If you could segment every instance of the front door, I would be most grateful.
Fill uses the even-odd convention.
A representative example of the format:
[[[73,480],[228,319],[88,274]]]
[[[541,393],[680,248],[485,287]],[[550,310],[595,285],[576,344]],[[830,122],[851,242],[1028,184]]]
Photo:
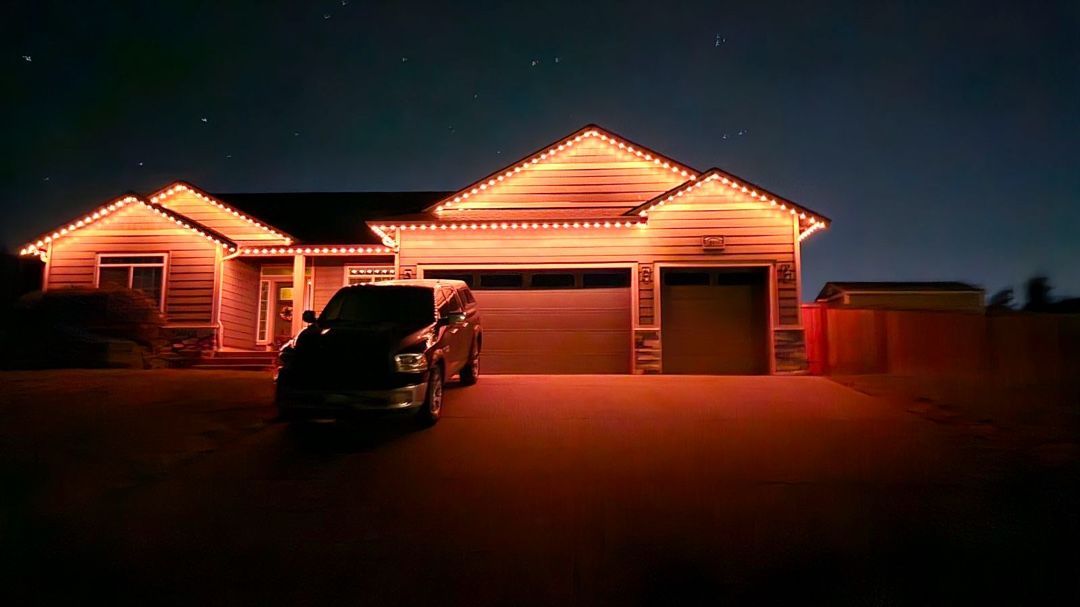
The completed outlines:
[[[273,325],[274,346],[279,347],[292,338],[292,321],[294,313],[301,313],[294,311],[292,282],[276,281],[273,284],[273,290],[275,294],[272,319]]]

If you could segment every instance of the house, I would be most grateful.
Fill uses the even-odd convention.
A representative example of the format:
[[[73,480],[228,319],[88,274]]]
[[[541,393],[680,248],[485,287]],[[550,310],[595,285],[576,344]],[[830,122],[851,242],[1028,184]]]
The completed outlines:
[[[961,282],[827,282],[818,295],[816,301],[829,307],[844,308],[869,308],[903,310],[923,310],[983,312],[985,307],[985,293],[983,289]]]
[[[485,370],[497,373],[793,373],[805,368],[805,348],[800,305],[802,240],[829,225],[827,217],[716,168],[700,171],[599,127],[589,125],[453,192],[269,194],[212,194],[180,181],[147,195],[128,193],[42,235],[24,247],[21,254],[42,259],[44,288],[121,286],[140,289],[159,303],[173,338],[207,351],[271,349],[302,329],[301,309],[320,310],[339,287],[391,278],[457,278],[470,283],[483,309]]]

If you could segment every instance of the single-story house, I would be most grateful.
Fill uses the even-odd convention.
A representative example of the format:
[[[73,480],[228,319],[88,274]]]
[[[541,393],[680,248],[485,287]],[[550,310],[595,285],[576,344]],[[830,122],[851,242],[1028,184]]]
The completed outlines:
[[[960,311],[983,312],[985,307],[985,291],[981,288],[960,282],[945,281],[941,282],[827,282],[818,294],[816,301],[829,307],[842,308],[861,308],[907,310]]]
[[[43,289],[120,286],[139,289],[159,303],[170,333],[209,352],[272,349],[302,329],[301,309],[320,310],[341,286],[395,278],[453,278],[468,281],[482,307],[485,367],[488,372],[579,373],[775,373],[805,369],[805,347],[800,305],[802,241],[830,224],[823,215],[719,169],[699,170],[590,124],[497,171],[450,192],[211,194],[187,182],[176,182],[150,194],[128,193],[34,239],[20,253],[43,260]]]

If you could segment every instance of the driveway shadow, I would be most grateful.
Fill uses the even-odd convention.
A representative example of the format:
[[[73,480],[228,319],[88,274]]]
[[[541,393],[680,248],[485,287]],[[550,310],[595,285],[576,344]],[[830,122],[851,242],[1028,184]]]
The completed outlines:
[[[374,451],[388,444],[424,431],[410,418],[395,418],[347,419],[324,422],[294,422],[286,425],[283,437],[284,443],[302,453],[332,455],[369,452]]]

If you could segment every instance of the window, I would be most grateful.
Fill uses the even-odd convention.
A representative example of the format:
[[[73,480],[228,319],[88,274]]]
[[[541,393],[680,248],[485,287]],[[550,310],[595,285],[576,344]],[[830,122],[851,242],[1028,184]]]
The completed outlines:
[[[575,278],[574,274],[568,273],[536,273],[531,275],[531,284],[532,288],[541,289],[564,288],[573,288],[575,285]]]
[[[449,314],[462,312],[462,308],[461,304],[453,289],[445,288],[440,290],[440,295],[439,299],[441,303],[438,308],[439,317],[444,318]]]
[[[392,268],[382,267],[345,266],[345,285],[367,284],[375,282],[379,282],[396,279]]]
[[[670,286],[698,286],[710,284],[710,274],[706,271],[701,272],[681,271],[672,271],[670,272],[665,272],[663,276],[663,284]]]
[[[585,272],[582,276],[582,283],[583,288],[615,288],[628,287],[630,283],[629,271],[612,271],[610,272]]]
[[[257,343],[266,343],[268,340],[268,324],[267,320],[268,316],[271,282],[263,279],[260,283],[258,310],[258,328]]]
[[[155,255],[99,255],[98,262],[97,287],[105,289],[131,289],[139,291],[157,303],[159,307],[163,307],[163,303],[166,255],[162,254]]]
[[[523,285],[523,275],[520,273],[482,273],[480,277],[479,285],[481,289],[514,288],[521,288]]]
[[[465,304],[468,305],[474,304],[476,301],[474,296],[469,288],[464,288],[459,291],[459,295],[462,299]]]

